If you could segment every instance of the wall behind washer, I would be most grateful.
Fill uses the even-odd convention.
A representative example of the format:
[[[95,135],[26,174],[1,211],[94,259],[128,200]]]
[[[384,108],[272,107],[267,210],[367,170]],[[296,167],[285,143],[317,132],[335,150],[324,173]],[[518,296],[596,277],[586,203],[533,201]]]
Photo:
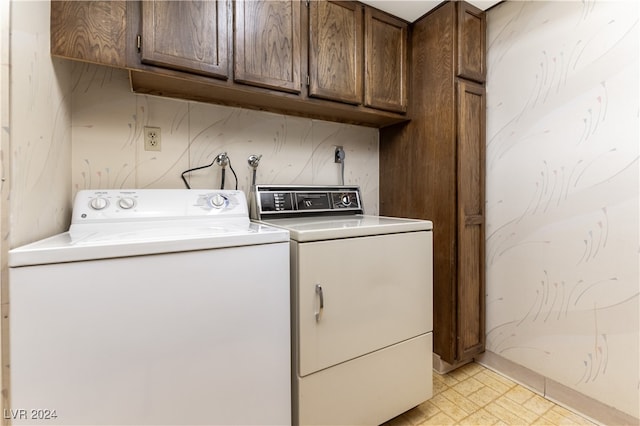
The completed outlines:
[[[4,151],[8,145],[3,144],[3,158],[10,157],[10,192],[8,202],[10,213],[9,229],[3,229],[3,235],[9,235],[9,249],[65,230],[70,216],[70,205],[71,189],[69,185],[71,170],[70,103],[69,68],[67,62],[50,56],[50,17],[48,1],[10,1],[10,31],[9,35],[10,51],[9,82],[8,93],[2,93],[9,98],[8,127],[3,124],[3,138],[10,138],[10,154]],[[5,170],[3,178],[9,177]]]
[[[366,214],[378,214],[378,129],[342,124],[236,108],[131,93],[127,71],[80,63],[72,63],[72,190],[107,188],[184,188],[180,175],[184,170],[211,163],[217,154],[227,151],[239,181],[239,189],[249,192],[251,170],[246,161],[250,154],[262,154],[257,176],[257,183],[272,184],[340,184],[340,166],[334,162],[334,146],[343,146],[346,153],[345,184],[361,185]],[[221,167],[215,166],[189,174],[192,188],[219,188],[221,183]],[[161,152],[145,151],[143,144],[143,126],[161,127]],[[235,180],[227,168],[225,188],[233,188]]]
[[[9,409],[9,346],[8,323],[9,314],[7,253],[8,249],[66,230],[70,216],[71,178],[70,93],[69,79],[70,69],[64,62],[51,57],[49,39],[50,1],[13,1],[0,1],[0,165],[1,171],[0,232],[2,236],[0,247],[0,282],[2,330],[1,342],[2,388],[0,409]]]

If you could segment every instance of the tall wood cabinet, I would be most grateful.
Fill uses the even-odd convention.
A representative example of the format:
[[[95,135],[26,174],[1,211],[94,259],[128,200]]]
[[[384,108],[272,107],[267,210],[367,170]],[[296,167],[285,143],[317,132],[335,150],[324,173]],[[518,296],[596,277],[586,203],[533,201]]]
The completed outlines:
[[[380,211],[382,215],[403,216],[433,220],[434,227],[434,352],[450,365],[467,360],[484,350],[485,338],[484,261],[485,125],[485,19],[482,11],[465,2],[445,2],[414,24],[410,41],[410,78],[411,96],[408,111],[411,121],[405,125],[398,125],[380,129]]]

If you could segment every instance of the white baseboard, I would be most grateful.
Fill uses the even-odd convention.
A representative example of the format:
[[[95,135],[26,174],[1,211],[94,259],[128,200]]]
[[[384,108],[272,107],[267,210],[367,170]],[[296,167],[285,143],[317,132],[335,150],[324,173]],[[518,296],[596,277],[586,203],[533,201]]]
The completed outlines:
[[[524,386],[546,398],[597,423],[605,425],[640,425],[640,419],[634,417],[613,407],[607,405],[557,382],[492,352],[487,351],[475,358],[476,362]]]

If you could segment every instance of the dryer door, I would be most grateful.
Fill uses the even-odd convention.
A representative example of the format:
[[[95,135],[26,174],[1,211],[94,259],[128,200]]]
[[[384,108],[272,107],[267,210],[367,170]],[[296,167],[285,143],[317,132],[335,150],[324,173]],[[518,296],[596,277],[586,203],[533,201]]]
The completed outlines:
[[[292,278],[297,284],[297,329],[299,372],[302,377],[317,371],[414,337],[432,330],[432,233],[425,231],[293,244],[297,249],[297,270]]]

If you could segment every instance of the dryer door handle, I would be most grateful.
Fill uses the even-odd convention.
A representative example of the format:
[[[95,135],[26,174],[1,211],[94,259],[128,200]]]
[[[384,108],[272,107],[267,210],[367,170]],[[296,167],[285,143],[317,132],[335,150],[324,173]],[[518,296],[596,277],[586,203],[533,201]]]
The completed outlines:
[[[319,307],[317,311],[315,313],[315,318],[317,322],[319,321],[322,315],[324,307],[324,299],[322,286],[320,284],[316,284],[315,287],[315,292],[319,300]]]

